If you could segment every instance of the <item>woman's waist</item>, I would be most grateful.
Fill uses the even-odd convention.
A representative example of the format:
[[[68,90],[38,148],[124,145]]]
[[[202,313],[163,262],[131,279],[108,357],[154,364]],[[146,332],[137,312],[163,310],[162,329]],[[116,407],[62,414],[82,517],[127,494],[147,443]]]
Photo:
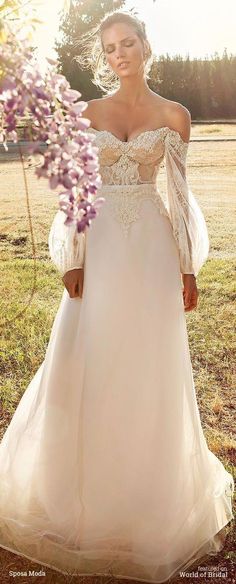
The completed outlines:
[[[112,208],[117,216],[122,217],[122,221],[124,221],[124,216],[126,224],[130,217],[131,218],[138,216],[141,202],[148,200],[152,200],[161,213],[168,216],[168,210],[160,192],[155,183],[143,183],[139,184],[127,184],[123,185],[111,184],[102,184],[97,191],[96,197],[104,197],[108,209]]]
[[[104,195],[105,196],[113,193],[119,195],[120,194],[124,194],[130,195],[134,194],[136,195],[145,193],[149,193],[155,195],[160,196],[160,193],[155,183],[140,183],[136,184],[103,184],[98,188],[97,193],[98,196]]]

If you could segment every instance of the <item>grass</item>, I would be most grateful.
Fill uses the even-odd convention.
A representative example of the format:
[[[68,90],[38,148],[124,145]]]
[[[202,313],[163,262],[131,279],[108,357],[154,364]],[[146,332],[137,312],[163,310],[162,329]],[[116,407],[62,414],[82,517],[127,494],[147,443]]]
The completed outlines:
[[[234,405],[235,375],[233,371],[234,353],[234,332],[236,328],[235,305],[236,288],[235,284],[234,229],[233,213],[236,205],[234,196],[236,180],[235,158],[236,142],[194,143],[190,145],[188,157],[188,175],[189,183],[204,213],[208,226],[210,241],[210,254],[197,279],[199,291],[198,309],[186,315],[195,384],[202,425],[210,450],[218,456],[228,471],[235,475]],[[21,163],[6,159],[1,166],[2,181],[0,231],[1,256],[2,260],[0,305],[1,311],[2,339],[0,355],[2,379],[0,437],[2,436],[29,382],[43,360],[54,318],[58,308],[63,290],[62,280],[49,260],[47,240],[50,225],[57,207],[55,192],[50,192],[43,180],[39,181],[34,177],[34,170],[31,166],[27,171],[31,201],[31,209],[36,247],[36,289],[31,302],[27,308],[34,280],[32,248],[26,210]],[[40,565],[1,549],[1,583],[6,584],[9,580],[9,570],[22,571],[32,569],[39,571]],[[201,560],[201,566],[226,566],[228,573],[227,582],[232,582],[234,568],[233,563],[234,535],[232,525],[229,529],[225,549],[213,560],[209,555]],[[45,567],[47,584],[69,583],[106,584],[118,580],[111,577],[67,577]],[[236,126],[193,127],[192,135],[218,134],[224,130],[225,134],[236,135]],[[159,189],[164,188],[165,177],[163,167],[159,176]],[[43,581],[41,576],[34,576],[34,583]],[[176,578],[173,584],[183,583],[183,578]],[[18,313],[27,307],[21,318],[16,318]],[[211,584],[220,581],[217,577],[211,577]],[[21,583],[28,582],[29,578],[19,577]]]

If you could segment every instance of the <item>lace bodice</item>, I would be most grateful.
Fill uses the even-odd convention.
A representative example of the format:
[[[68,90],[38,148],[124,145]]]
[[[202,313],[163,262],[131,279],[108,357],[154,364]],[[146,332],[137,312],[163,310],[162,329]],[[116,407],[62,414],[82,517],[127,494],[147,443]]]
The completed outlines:
[[[106,130],[100,131],[90,127],[88,130],[95,134],[95,143],[99,150],[98,155],[100,167],[100,172],[103,184],[124,185],[150,183],[155,185],[159,168],[164,156],[164,140],[167,129],[165,128],[143,132],[133,139],[127,142],[121,141],[114,135]]]
[[[96,130],[90,126],[87,131],[93,135],[93,144],[98,148],[99,170],[103,184],[98,190],[97,196],[104,196],[112,214],[119,223],[125,237],[128,237],[130,227],[140,216],[141,202],[145,199],[151,199],[158,208],[161,213],[168,216],[172,225],[174,237],[178,246],[180,261],[180,269],[182,273],[191,273],[197,275],[209,252],[209,242],[207,229],[204,217],[198,204],[189,187],[186,176],[186,158],[189,144],[183,141],[179,133],[167,127],[145,131],[127,142],[122,141],[110,132],[106,130]],[[71,231],[73,227],[67,228],[62,221],[63,214],[60,210],[61,219],[56,219],[51,229],[49,237],[49,246],[51,257],[63,275],[69,269],[83,266],[85,250],[85,232],[68,236],[67,229]],[[165,159],[167,196],[165,200],[157,187],[158,172],[163,159]]]

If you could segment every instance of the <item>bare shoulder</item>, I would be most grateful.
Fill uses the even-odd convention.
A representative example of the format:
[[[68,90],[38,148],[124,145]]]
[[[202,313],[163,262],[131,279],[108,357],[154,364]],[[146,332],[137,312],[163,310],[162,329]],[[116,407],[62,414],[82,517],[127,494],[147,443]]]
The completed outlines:
[[[169,100],[167,105],[166,103],[166,114],[169,121],[168,126],[175,131],[179,133],[183,141],[189,142],[190,138],[191,128],[191,115],[188,109],[180,103]]]
[[[184,142],[189,142],[191,129],[191,115],[188,109],[184,106],[178,102],[167,99],[157,94],[155,96],[155,103],[158,108],[159,112],[162,111],[162,118],[166,126],[175,131],[179,133]]]
[[[87,101],[87,107],[85,111],[84,109],[84,117],[88,118],[93,126],[96,127],[96,120],[98,116],[99,113],[101,113],[101,108],[103,108],[104,102],[108,99],[106,98],[98,98]]]

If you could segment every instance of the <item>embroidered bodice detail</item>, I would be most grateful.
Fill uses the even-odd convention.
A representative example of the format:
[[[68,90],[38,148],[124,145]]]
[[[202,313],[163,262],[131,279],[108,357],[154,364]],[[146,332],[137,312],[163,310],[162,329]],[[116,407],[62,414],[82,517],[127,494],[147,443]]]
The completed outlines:
[[[152,184],[147,183],[142,185],[118,185],[104,185],[102,191],[102,195],[105,199],[105,203],[109,208],[113,216],[119,223],[125,237],[128,237],[129,229],[132,223],[136,221],[140,218],[141,206],[141,202],[148,200],[152,200],[160,213],[164,215],[168,216],[168,212],[158,191],[154,189]]]
[[[118,222],[125,237],[129,236],[130,226],[141,218],[141,203],[147,200],[151,200],[162,214],[168,216],[179,253],[180,263],[180,271],[184,274],[192,274],[196,276],[208,256],[209,250],[209,243],[207,227],[203,214],[188,184],[186,176],[186,160],[189,143],[183,141],[179,133],[167,127],[142,132],[138,136],[127,142],[122,141],[109,131],[105,130],[96,130],[90,126],[87,131],[93,135],[92,142],[97,148],[99,167],[102,183],[97,192],[96,197],[104,196],[105,200],[104,205],[108,206],[112,217]],[[85,234],[69,234],[70,227],[65,226],[61,219],[53,222],[49,239],[50,253],[52,259],[62,273],[76,267],[82,267],[85,259]],[[157,187],[158,173],[163,160],[165,160],[166,176],[166,198]],[[99,212],[102,213],[102,207]]]
[[[207,258],[209,251],[209,241],[206,223],[202,212],[188,184],[186,176],[186,161],[189,144],[182,139],[180,133],[167,127],[142,132],[138,136],[127,142],[122,141],[108,130],[97,130],[91,127],[87,130],[95,134],[94,142],[98,147],[98,154],[102,184],[101,190],[111,207],[113,214],[119,222],[126,236],[128,235],[129,227],[133,222],[139,219],[141,203],[144,199],[152,199],[157,206],[161,214],[168,215],[172,226],[173,233],[179,252],[181,272],[197,275],[201,267]],[[157,187],[158,173],[163,159],[165,159],[166,175],[166,199]]]
[[[156,186],[156,181],[158,173],[164,154],[164,142],[165,128],[143,132],[138,136],[128,142],[121,141],[111,133],[105,130],[101,132],[90,127],[89,130],[95,134],[95,140],[94,145],[98,146],[98,155],[102,182],[102,186],[99,190],[98,196],[103,195],[115,219],[119,222],[125,236],[128,236],[130,225],[140,218],[140,214],[141,202],[145,200],[152,200],[162,214],[168,215],[165,205]]]
[[[150,183],[155,184],[159,168],[164,156],[164,139],[166,128],[142,132],[139,136],[128,142],[123,142],[111,133],[107,131],[99,131],[91,128],[87,129],[95,134],[95,144],[99,149],[98,154],[102,184],[122,185]]]

